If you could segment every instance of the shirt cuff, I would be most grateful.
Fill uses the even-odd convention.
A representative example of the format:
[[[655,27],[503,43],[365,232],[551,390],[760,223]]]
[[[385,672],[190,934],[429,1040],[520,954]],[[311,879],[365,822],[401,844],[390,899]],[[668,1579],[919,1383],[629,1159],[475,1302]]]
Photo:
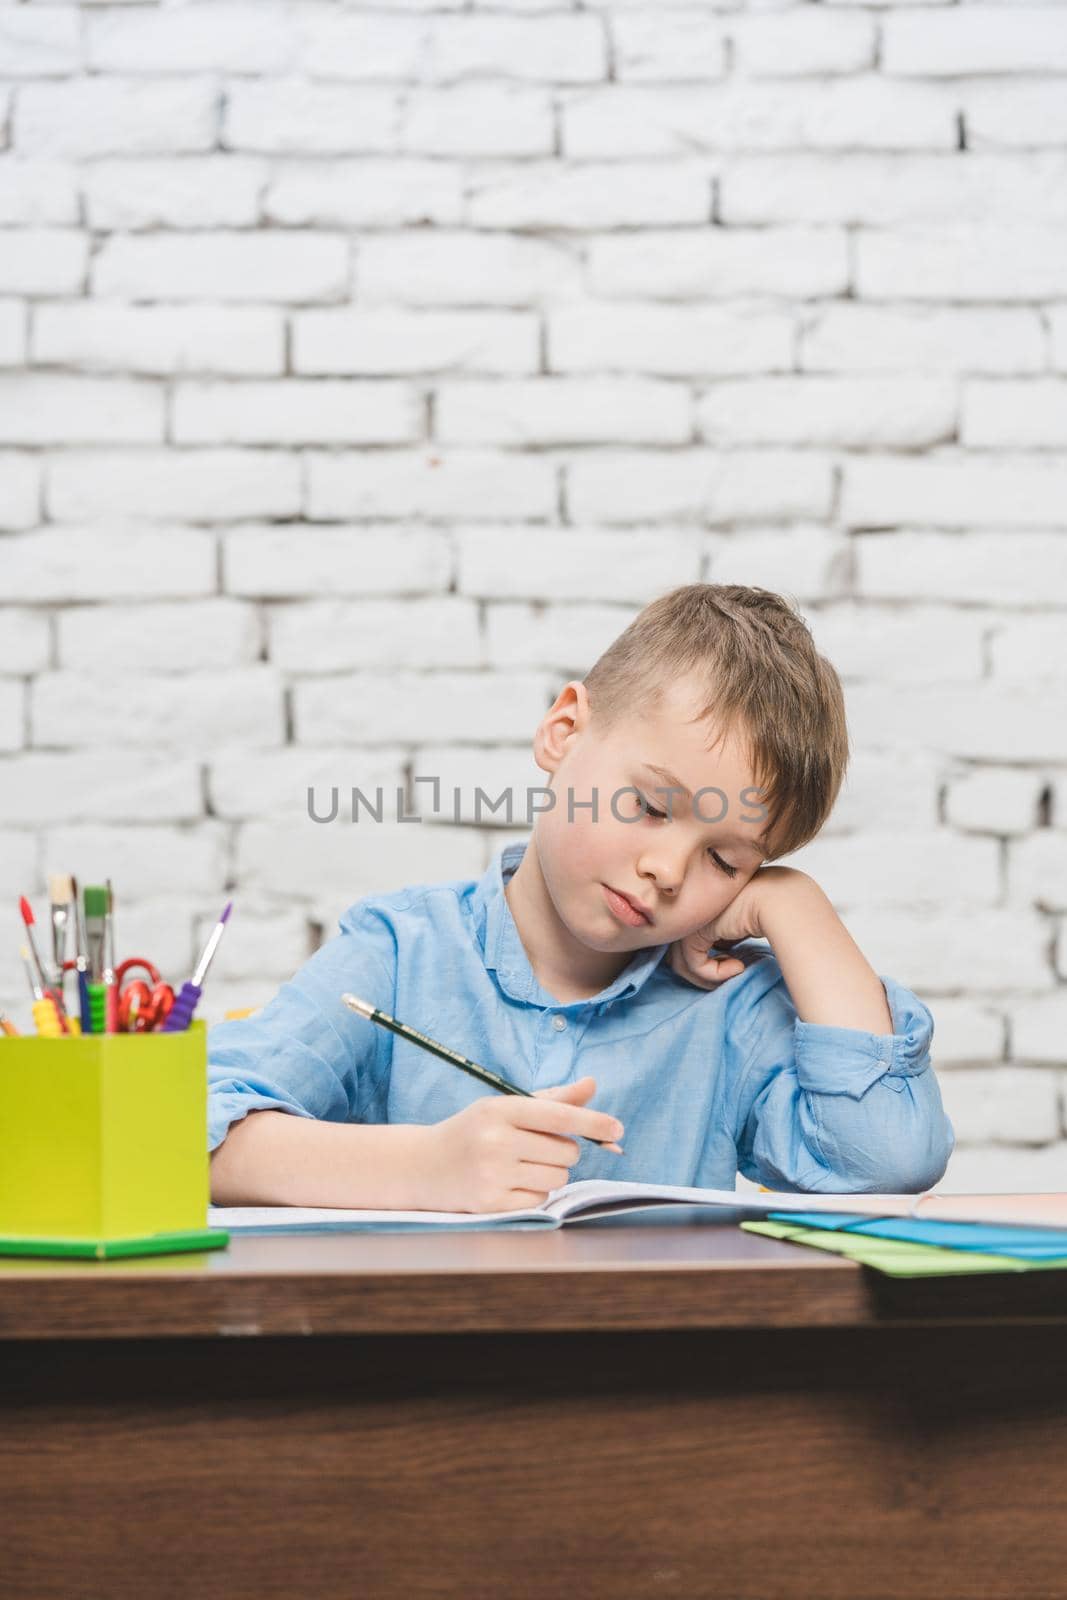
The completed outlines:
[[[208,1093],[208,1153],[214,1151],[225,1139],[231,1126],[252,1111],[267,1109],[285,1112],[314,1120],[311,1113],[289,1102],[282,1102],[268,1095],[251,1092],[229,1091],[221,1093]]]
[[[882,1035],[863,1030],[806,1022],[798,1019],[794,1026],[794,1045],[798,1082],[803,1089],[820,1093],[846,1095],[858,1100],[880,1079],[885,1078],[888,1086],[900,1093],[907,1077],[919,1075],[930,1066],[929,1052],[934,1030],[933,1017],[926,1005],[901,983],[880,975],[890,1010],[894,1033]]]

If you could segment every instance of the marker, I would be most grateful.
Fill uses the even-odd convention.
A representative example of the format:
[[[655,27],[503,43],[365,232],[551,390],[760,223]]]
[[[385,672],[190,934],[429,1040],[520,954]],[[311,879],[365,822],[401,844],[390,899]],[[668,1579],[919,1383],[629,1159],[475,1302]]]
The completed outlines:
[[[455,1051],[351,994],[341,994],[342,1003],[351,1011],[391,1031],[415,1045],[424,1049],[464,1071],[489,1087],[509,1095],[536,1098],[533,1094]],[[625,1153],[618,1144],[592,1139],[587,1141],[619,1154]]]

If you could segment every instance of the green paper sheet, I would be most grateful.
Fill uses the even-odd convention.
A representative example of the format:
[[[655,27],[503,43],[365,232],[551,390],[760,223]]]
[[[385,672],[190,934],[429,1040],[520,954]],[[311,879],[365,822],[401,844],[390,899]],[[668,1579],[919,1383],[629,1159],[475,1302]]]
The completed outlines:
[[[1006,1273],[1041,1270],[1067,1270],[1067,1258],[1028,1260],[848,1233],[795,1227],[785,1223],[746,1221],[739,1224],[744,1230],[838,1254],[894,1277],[911,1278],[947,1275]]]

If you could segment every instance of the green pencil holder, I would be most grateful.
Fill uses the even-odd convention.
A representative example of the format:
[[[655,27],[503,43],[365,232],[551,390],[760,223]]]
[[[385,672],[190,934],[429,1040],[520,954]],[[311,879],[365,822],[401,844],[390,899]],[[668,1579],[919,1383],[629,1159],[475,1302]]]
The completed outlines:
[[[206,1025],[195,1020],[186,1032],[83,1036],[0,1038],[0,1254],[61,1254],[107,1256],[158,1252],[167,1249],[203,1249],[227,1242],[227,1234],[208,1230],[207,1071]]]

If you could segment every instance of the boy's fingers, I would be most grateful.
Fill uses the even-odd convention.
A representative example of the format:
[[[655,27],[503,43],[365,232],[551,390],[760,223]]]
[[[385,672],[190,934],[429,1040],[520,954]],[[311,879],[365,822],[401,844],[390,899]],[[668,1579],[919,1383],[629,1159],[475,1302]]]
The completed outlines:
[[[515,1131],[515,1153],[520,1160],[551,1165],[570,1166],[579,1160],[581,1152],[578,1144],[571,1138],[548,1132],[537,1132],[519,1127]]]
[[[519,1179],[524,1186],[531,1188],[540,1188],[546,1193],[565,1185],[569,1179],[569,1174],[566,1169],[553,1166],[522,1162],[519,1167]]]
[[[581,1136],[606,1142],[622,1138],[623,1126],[609,1114],[592,1110],[580,1105],[561,1103],[555,1100],[525,1097],[517,1101],[513,1115],[517,1125],[535,1131]]]
[[[585,1104],[592,1096],[596,1088],[596,1080],[590,1076],[586,1076],[572,1083],[560,1085],[534,1092],[535,1097],[553,1099],[575,1104]]]

